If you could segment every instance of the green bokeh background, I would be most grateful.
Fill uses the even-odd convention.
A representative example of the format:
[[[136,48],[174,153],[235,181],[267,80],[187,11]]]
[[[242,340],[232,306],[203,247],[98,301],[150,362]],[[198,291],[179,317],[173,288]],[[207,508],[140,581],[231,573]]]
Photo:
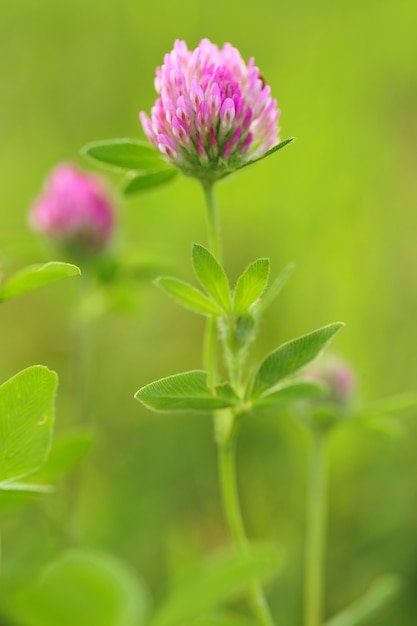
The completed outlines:
[[[269,256],[275,274],[290,260],[298,267],[280,300],[267,315],[254,355],[257,359],[280,342],[338,319],[348,324],[333,346],[357,371],[360,398],[368,400],[417,387],[417,245],[417,36],[417,7],[412,0],[284,2],[169,2],[18,0],[0,5],[0,253],[6,273],[26,261],[37,262],[40,252],[27,227],[27,212],[49,169],[66,160],[92,169],[79,155],[79,148],[90,140],[129,136],[144,138],[136,115],[140,109],[149,110],[154,100],[153,71],[178,37],[194,47],[202,37],[233,43],[246,59],[253,55],[282,109],[282,139],[293,134],[298,140],[281,153],[217,186],[227,268],[233,279],[254,257]],[[81,544],[107,550],[127,560],[147,579],[156,600],[180,569],[229,541],[219,502],[211,418],[188,415],[165,416],[148,414],[132,397],[140,386],[158,377],[200,366],[203,320],[183,311],[151,285],[140,285],[140,307],[128,315],[108,315],[96,324],[94,371],[91,393],[97,444],[84,467],[77,523]],[[385,626],[415,624],[417,572],[417,415],[402,420],[405,436],[396,439],[345,428],[332,440],[330,492],[327,613],[331,614],[361,593],[376,575],[390,570],[405,575],[406,587],[400,600],[375,623]],[[248,418],[242,430],[238,459],[244,511],[251,536],[281,542],[287,551],[287,569],[267,590],[281,624],[300,624],[305,476],[308,441],[302,428],[284,414]],[[68,356],[71,350],[69,311],[76,288],[64,282],[1,307],[1,380],[38,361],[60,372],[58,430],[70,429]],[[202,192],[196,183],[183,177],[170,186],[119,203],[120,244],[173,264],[180,277],[191,278],[191,241],[206,242]],[[35,497],[28,508],[20,508],[17,497],[1,500],[5,572],[24,572],[51,556],[60,544],[43,512],[46,507],[59,520],[58,506]]]

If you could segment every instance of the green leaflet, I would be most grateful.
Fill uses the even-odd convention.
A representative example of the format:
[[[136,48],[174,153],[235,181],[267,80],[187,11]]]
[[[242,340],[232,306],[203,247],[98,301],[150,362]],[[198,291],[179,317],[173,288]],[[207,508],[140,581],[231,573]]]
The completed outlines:
[[[256,622],[236,613],[216,612],[211,615],[205,616],[187,623],[185,626],[256,626]]]
[[[252,304],[254,304],[263,293],[267,285],[269,276],[270,266],[269,258],[261,258],[250,264],[238,279],[234,293],[233,304],[233,313],[237,316],[241,315],[247,311]]]
[[[207,372],[196,370],[168,377],[149,384],[142,388],[135,394],[135,398],[143,403],[146,407],[158,411],[211,411],[231,407],[237,404],[239,400],[229,384],[223,384],[210,388],[207,383]]]
[[[49,262],[45,264],[33,265],[23,269],[10,278],[0,289],[0,302],[7,300],[34,290],[38,288],[65,278],[80,275],[81,271],[78,267],[72,264],[61,262]]]
[[[360,626],[367,623],[397,597],[401,591],[402,585],[401,579],[396,574],[388,574],[378,578],[364,595],[325,623],[324,626]]]
[[[0,386],[0,489],[4,488],[9,490],[13,488],[12,482],[33,473],[45,462],[50,449],[54,418],[54,405],[55,395],[58,379],[56,374],[43,366],[34,366],[24,370]],[[16,484],[16,489],[22,490],[22,486]],[[30,490],[35,489],[32,484]]]
[[[72,470],[80,465],[89,452],[94,442],[94,437],[91,431],[84,430],[80,430],[67,433],[54,440],[50,453],[47,460],[36,474],[36,480],[49,481],[55,481],[67,476]]]
[[[6,608],[13,620],[28,626],[73,626],[77,625],[100,626],[140,626],[145,623],[148,611],[148,595],[140,580],[133,571],[116,559],[107,555],[87,550],[73,549],[64,553],[44,570],[38,580],[25,588],[8,600]]]
[[[400,394],[381,399],[364,406],[361,410],[353,415],[353,417],[359,419],[376,418],[386,416],[391,416],[410,411],[415,411],[417,408],[417,392],[405,392]]]
[[[182,626],[191,620],[203,616],[208,612],[214,610],[223,603],[246,591],[247,586],[253,578],[265,578],[279,570],[282,564],[282,553],[274,546],[252,547],[246,555],[227,554],[216,558],[200,573],[172,591],[159,610],[150,626]]]
[[[147,142],[126,138],[116,139],[92,142],[83,147],[81,151],[83,155],[112,169],[134,171],[150,171],[154,172],[160,170],[172,169],[167,162],[158,151]]]
[[[253,405],[253,409],[266,409],[278,406],[283,406],[301,400],[319,398],[324,396],[329,389],[323,384],[315,382],[298,380],[285,384],[271,393],[265,393],[255,399]]]
[[[0,490],[3,491],[21,492],[43,494],[49,494],[55,491],[53,486],[44,484],[41,485],[12,480],[7,482],[0,483]]]
[[[266,152],[261,156],[259,158],[248,161],[236,169],[242,169],[249,166],[270,156],[283,148],[289,144],[296,138],[291,137],[284,140]]]
[[[256,626],[257,623],[247,617],[234,613],[221,611],[223,612],[217,612],[213,614],[187,622],[185,626]]]
[[[179,171],[173,168],[168,169],[162,169],[158,171],[153,171],[145,172],[147,171],[131,173],[127,176],[122,185],[122,191],[124,195],[129,196],[139,192],[146,191],[170,182],[179,175]]]
[[[291,341],[284,344],[268,355],[259,368],[254,380],[252,391],[251,398],[255,399],[269,389],[272,389],[285,378],[294,373],[314,359],[328,343],[333,337],[344,325],[343,323],[334,323]]]
[[[227,314],[231,314],[231,300],[229,284],[227,277],[223,269],[208,249],[198,244],[194,244],[192,251],[193,266],[196,274],[202,286],[207,292],[219,305]]]
[[[218,304],[199,290],[195,288],[191,285],[173,277],[160,277],[154,282],[159,286],[178,302],[192,311],[206,315],[223,315],[223,311]]]

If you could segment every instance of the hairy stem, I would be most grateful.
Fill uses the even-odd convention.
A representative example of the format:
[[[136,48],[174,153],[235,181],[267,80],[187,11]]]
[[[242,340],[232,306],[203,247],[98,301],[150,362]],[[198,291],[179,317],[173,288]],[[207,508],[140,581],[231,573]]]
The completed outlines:
[[[237,550],[242,556],[247,554],[249,547],[241,512],[237,488],[235,455],[236,439],[236,421],[238,417],[232,414],[226,416],[225,412],[219,412],[214,418],[223,419],[230,418],[230,428],[229,433],[217,438],[219,466],[219,476],[224,508],[230,532]],[[213,185],[203,185],[206,201],[209,244],[211,251],[221,264],[222,258],[220,228],[214,194]],[[205,364],[211,384],[217,382],[217,332],[215,319],[211,318],[207,322],[204,348]],[[274,624],[260,583],[255,578],[249,585],[248,595],[252,610],[260,626],[273,626]],[[240,386],[241,368],[236,358],[230,369],[233,371],[233,385]]]
[[[213,184],[202,184],[205,197],[209,245],[210,250],[220,263],[222,262],[221,240],[220,227],[214,193],[214,188]],[[209,377],[209,383],[212,385],[217,382],[217,331],[215,318],[208,318],[206,326],[204,342],[204,365]]]
[[[326,487],[325,456],[325,435],[319,431],[313,431],[312,449],[308,475],[308,480],[306,532],[305,592],[305,626],[322,626],[322,611],[324,584],[324,562],[326,515],[326,496],[325,491]]]
[[[205,196],[206,206],[207,212],[206,210],[208,233],[209,247],[212,253],[221,264],[222,262],[222,252],[221,239],[220,226],[217,208],[215,200],[214,189],[214,184],[203,184],[203,188]]]
[[[207,319],[204,340],[204,356],[203,354],[204,367],[208,374],[208,384],[212,386],[216,384],[218,378],[217,363],[217,334],[216,319],[211,317]]]
[[[248,554],[248,543],[245,530],[240,507],[237,487],[235,455],[235,437],[232,441],[219,446],[219,472],[223,499],[223,503],[230,532],[238,552],[242,555]],[[273,626],[274,623],[265,597],[261,585],[257,579],[251,581],[248,592],[250,604],[253,612],[258,621],[261,626]]]

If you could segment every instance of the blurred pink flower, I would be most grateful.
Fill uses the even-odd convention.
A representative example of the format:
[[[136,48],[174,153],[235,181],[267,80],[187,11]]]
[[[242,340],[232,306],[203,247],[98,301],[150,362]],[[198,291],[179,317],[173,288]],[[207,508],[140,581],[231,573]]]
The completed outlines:
[[[106,247],[112,234],[114,223],[114,209],[108,193],[104,185],[98,178],[80,171],[71,165],[61,164],[52,171],[46,182],[43,193],[36,201],[30,210],[30,223],[34,229],[49,236],[56,241],[74,247],[80,251],[89,253],[100,251]]]
[[[326,356],[306,369],[306,373],[308,378],[322,382],[329,386],[329,399],[339,404],[344,405],[349,404],[352,399],[356,385],[356,378],[353,369],[341,359],[335,356]]]
[[[278,120],[280,113],[275,99],[271,98],[270,91],[252,58],[245,64],[238,50],[226,42],[221,50],[207,39],[203,39],[194,51],[189,51],[185,42],[177,40],[172,51],[165,56],[163,66],[156,69],[155,89],[159,95],[149,117],[143,111],[139,115],[143,128],[150,142],[170,161],[188,174],[207,181],[214,181],[251,159],[257,158],[278,143]]]

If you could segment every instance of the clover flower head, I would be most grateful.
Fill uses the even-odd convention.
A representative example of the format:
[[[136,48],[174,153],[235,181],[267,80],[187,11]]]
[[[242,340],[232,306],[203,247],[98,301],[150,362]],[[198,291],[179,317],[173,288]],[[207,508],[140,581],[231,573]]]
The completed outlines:
[[[351,401],[354,394],[356,383],[354,370],[348,364],[338,357],[333,355],[322,358],[307,369],[308,378],[325,383],[329,389],[329,399],[339,405],[348,405]]]
[[[35,230],[47,235],[56,242],[69,246],[83,253],[95,253],[101,251],[108,245],[114,226],[114,208],[104,184],[98,178],[83,172],[68,164],[61,164],[52,171],[47,180],[42,194],[33,205],[30,212],[30,223]]]
[[[139,115],[145,133],[152,144],[170,161],[186,174],[211,182],[223,177],[249,160],[256,159],[278,143],[278,121],[280,114],[276,100],[271,97],[271,91],[251,58],[246,65],[237,49],[227,42],[221,50],[207,39],[203,39],[195,50],[188,50],[186,42],[177,40],[172,51],[165,56],[163,65],[156,70],[155,87],[158,97],[152,109],[150,119],[143,111]]]

